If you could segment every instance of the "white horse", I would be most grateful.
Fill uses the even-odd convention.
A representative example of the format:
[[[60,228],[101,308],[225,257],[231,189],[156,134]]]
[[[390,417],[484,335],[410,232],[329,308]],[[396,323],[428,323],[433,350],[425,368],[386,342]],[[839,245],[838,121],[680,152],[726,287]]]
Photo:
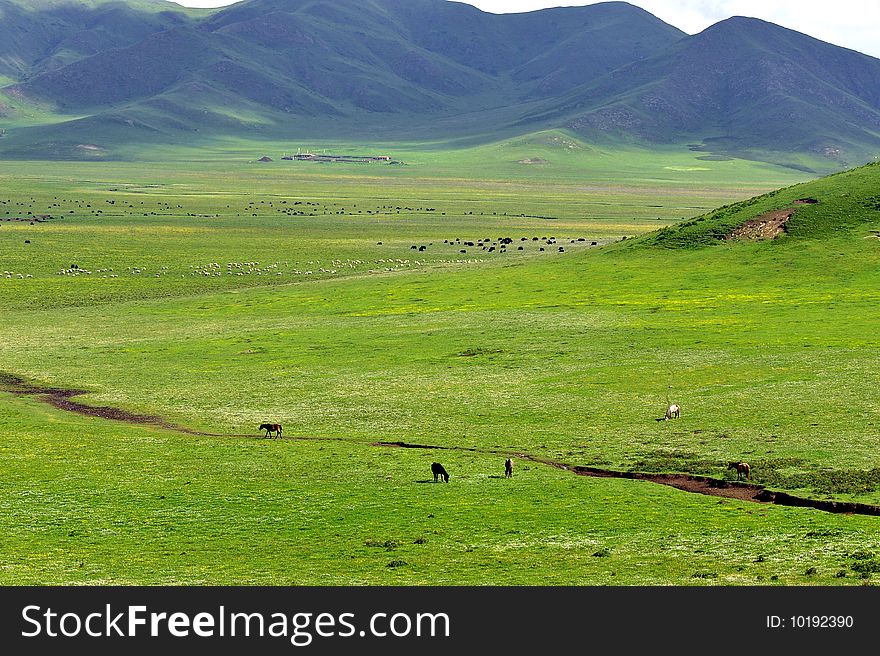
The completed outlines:
[[[675,418],[679,418],[681,409],[679,405],[674,403],[667,408],[666,413],[664,419],[668,421],[669,420]]]

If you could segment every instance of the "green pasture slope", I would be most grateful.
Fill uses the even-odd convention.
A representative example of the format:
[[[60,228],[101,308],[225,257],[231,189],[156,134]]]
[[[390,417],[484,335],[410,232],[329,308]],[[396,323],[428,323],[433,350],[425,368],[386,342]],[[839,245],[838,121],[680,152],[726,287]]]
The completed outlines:
[[[880,257],[880,166],[870,166],[736,202],[805,179],[795,172],[734,163],[668,159],[616,182],[558,174],[453,176],[413,154],[404,168],[306,168],[286,162],[1,163],[0,220],[0,238],[0,370],[43,385],[88,390],[78,401],[152,415],[220,438],[64,413],[33,397],[0,391],[0,578],[3,584],[684,584],[860,584],[874,581],[880,568],[878,518],[751,503],[693,494],[646,482],[587,478],[526,460],[517,453],[609,469],[690,472],[731,479],[727,461],[748,459],[756,482],[805,496],[880,504],[877,434],[878,264]],[[751,218],[808,196],[821,202],[798,206],[787,235],[770,242],[734,243],[715,238]],[[255,427],[264,420],[284,423],[284,440],[265,440]],[[463,244],[511,236],[506,254]],[[683,405],[681,420],[658,423],[668,398]],[[448,485],[431,481],[430,462],[441,460],[452,475]],[[436,448],[406,449],[376,446],[380,442],[407,442]],[[516,458],[513,480],[502,477],[505,456]]]

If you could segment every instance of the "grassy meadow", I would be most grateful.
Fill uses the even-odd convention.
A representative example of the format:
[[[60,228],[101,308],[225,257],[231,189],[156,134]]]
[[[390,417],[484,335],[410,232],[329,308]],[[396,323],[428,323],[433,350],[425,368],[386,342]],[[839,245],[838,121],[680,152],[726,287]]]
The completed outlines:
[[[254,156],[118,163],[0,162],[0,371],[48,386],[86,390],[82,403],[123,408],[224,437],[209,437],[77,415],[0,387],[0,584],[479,584],[625,585],[862,584],[880,572],[877,519],[694,495],[653,483],[580,477],[522,456],[623,470],[687,472],[731,479],[728,460],[749,460],[755,482],[808,497],[880,504],[876,401],[870,392],[878,381],[878,166],[807,183],[804,173],[747,162],[699,160],[699,153],[594,153],[558,132],[518,142],[454,151],[402,150],[404,165],[326,165],[281,161],[256,164]],[[821,202],[797,207],[786,237],[766,242],[725,242],[712,236],[807,195]],[[285,440],[264,440],[256,427],[265,420],[282,422]],[[452,476],[448,486],[431,481],[431,460],[442,461]],[[668,399],[682,404],[681,420],[659,423]],[[387,448],[378,441],[431,445],[428,449]],[[503,459],[516,459],[514,479],[503,479]],[[795,183],[805,183],[753,201],[738,202]]]

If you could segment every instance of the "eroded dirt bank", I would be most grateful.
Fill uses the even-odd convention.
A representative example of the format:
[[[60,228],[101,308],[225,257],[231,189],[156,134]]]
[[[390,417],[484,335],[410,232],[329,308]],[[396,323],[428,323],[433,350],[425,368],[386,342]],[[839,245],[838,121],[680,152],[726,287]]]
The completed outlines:
[[[710,477],[686,474],[620,471],[570,464],[519,452],[512,453],[495,449],[430,445],[397,441],[369,443],[371,447],[458,451],[509,456],[571,472],[580,476],[632,479],[665,485],[688,492],[752,502],[804,507],[837,513],[880,515],[880,506],[855,503],[809,499],[767,489],[760,485],[738,481],[726,481]],[[35,397],[56,408],[86,416],[112,420],[138,425],[147,425],[191,435],[214,437],[246,437],[263,438],[259,434],[249,435],[213,433],[199,431],[167,421],[157,416],[136,414],[123,409],[105,406],[89,406],[72,399],[87,393],[83,390],[40,386],[13,374],[0,372],[0,390],[14,395]],[[306,438],[298,436],[292,439],[311,439],[324,441],[328,438]],[[334,441],[357,441],[334,438]]]

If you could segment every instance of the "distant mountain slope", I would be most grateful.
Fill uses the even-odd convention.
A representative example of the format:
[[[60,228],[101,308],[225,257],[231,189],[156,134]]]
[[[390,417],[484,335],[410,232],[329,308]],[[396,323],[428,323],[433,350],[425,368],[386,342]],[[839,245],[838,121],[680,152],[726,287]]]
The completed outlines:
[[[508,103],[520,96],[546,96],[658,51],[679,39],[682,33],[632,5],[618,3],[531,15],[493,16],[466,5],[436,0],[250,0],[218,12],[196,25],[164,26],[165,32],[144,34],[59,67],[50,67],[16,86],[25,96],[55,102],[63,110],[82,110],[172,91],[176,84],[200,80],[235,91],[242,76],[228,73],[234,70],[256,72],[295,93],[314,94],[345,113],[346,105],[370,111],[401,113],[459,109],[455,97],[490,95],[477,103],[479,108]],[[152,28],[138,13],[127,18],[143,32]],[[115,22],[124,11],[116,6],[95,19],[98,25],[111,14]]]
[[[597,83],[584,86],[553,111],[556,116],[568,115],[565,124],[585,137],[617,132],[657,142],[696,139],[713,151],[741,155],[760,150],[813,152],[834,159],[863,155],[868,151],[880,152],[880,60],[756,19],[735,17],[718,23],[697,35],[685,38],[658,56],[620,68]]]
[[[595,141],[622,140],[661,144],[689,144],[715,154],[783,162],[787,152],[825,159],[831,167],[868,160],[880,152],[880,61],[756,19],[732,18],[691,37],[638,8],[620,1],[499,16],[448,0],[249,0],[216,10],[191,11],[161,0],[0,0],[0,74],[7,82],[0,92],[0,149],[7,156],[77,157],[80,142],[100,144],[111,154],[114,144],[137,142],[180,142],[210,135],[282,139],[297,137],[350,138],[365,134],[382,139],[496,138],[562,126]]]
[[[186,24],[197,13],[185,11],[181,6],[160,0],[137,0],[129,3],[118,0],[85,0],[74,2],[67,0],[0,0],[0,74],[17,80],[60,67],[84,57],[116,48],[133,45],[152,34]]]
[[[581,7],[556,8],[527,13],[494,15],[482,12],[473,7],[454,2],[439,3],[434,0],[385,0],[381,3],[401,21],[415,43],[426,49],[491,75],[509,75],[522,98],[530,98],[554,96],[630,62],[638,61],[661,51],[684,36],[682,31],[667,24],[641,9],[624,2],[609,2]]]

